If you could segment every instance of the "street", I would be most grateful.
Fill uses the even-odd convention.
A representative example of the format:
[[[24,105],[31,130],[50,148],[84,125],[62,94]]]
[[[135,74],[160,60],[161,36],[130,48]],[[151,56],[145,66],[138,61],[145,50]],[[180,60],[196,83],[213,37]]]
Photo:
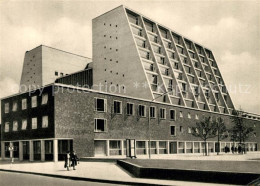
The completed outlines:
[[[100,183],[94,182],[82,181],[66,179],[56,178],[49,177],[43,176],[34,175],[17,173],[4,172],[0,171],[0,185],[3,186],[17,186],[21,185],[32,186],[47,186],[45,185],[52,186],[61,186],[59,185],[65,186],[69,186],[73,185],[80,186],[88,186],[115,185],[113,184]]]

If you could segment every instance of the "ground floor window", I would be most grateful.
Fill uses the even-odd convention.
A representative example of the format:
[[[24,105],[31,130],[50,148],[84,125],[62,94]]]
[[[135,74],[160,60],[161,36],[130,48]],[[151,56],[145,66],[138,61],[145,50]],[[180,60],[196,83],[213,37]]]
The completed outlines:
[[[200,142],[194,142],[194,153],[200,153]]]
[[[121,149],[120,144],[121,146],[121,141],[119,141],[113,140],[114,141],[110,140],[112,141],[109,141],[110,155],[121,155]]]
[[[184,153],[184,142],[178,142],[178,153]]]
[[[186,142],[186,153],[192,153],[193,151],[192,146],[192,142]]]
[[[138,155],[142,155],[146,154],[146,150],[145,141],[136,141],[136,154]]]
[[[156,141],[152,141],[150,142],[151,144],[151,149],[150,147],[151,154],[156,154],[157,153],[156,146]],[[149,143],[148,141],[148,145],[149,147]]]
[[[167,145],[166,141],[159,141],[159,154],[166,154],[167,152]]]
[[[39,141],[33,141],[33,146],[34,160],[40,160],[41,158],[41,142]]]

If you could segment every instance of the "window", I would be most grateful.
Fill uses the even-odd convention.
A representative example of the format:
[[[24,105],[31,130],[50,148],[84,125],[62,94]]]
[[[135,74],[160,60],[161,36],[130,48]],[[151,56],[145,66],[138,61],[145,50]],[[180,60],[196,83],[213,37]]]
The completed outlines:
[[[188,113],[188,118],[191,119],[191,115],[192,114]]]
[[[105,132],[107,130],[106,121],[105,119],[95,119],[94,133],[95,132]]]
[[[134,115],[133,110],[134,112],[134,107],[133,109],[134,105],[131,103],[127,103],[127,115]]]
[[[5,103],[5,113],[9,113],[9,103]]]
[[[42,119],[42,128],[47,128],[48,126],[48,116],[43,116]]]
[[[195,114],[195,119],[198,120],[199,118],[198,114]]]
[[[95,98],[95,111],[104,112],[108,111],[107,110],[107,100],[105,99],[99,98]]]
[[[22,130],[26,130],[27,128],[27,119],[23,119],[22,122]]]
[[[170,110],[170,118],[171,120],[175,120],[176,116],[176,114],[175,110]]]
[[[56,70],[55,72],[55,76],[58,76],[58,72]]]
[[[22,100],[22,110],[28,109],[27,108],[27,99],[25,98],[23,99]]]
[[[17,131],[18,129],[18,122],[17,121],[13,121],[13,131]]]
[[[195,131],[198,135],[199,133],[199,131],[197,127],[195,130]]]
[[[155,107],[150,107],[150,118],[156,118],[156,112]]]
[[[254,137],[258,136],[257,135],[255,131],[254,133]]]
[[[32,118],[32,129],[37,129],[37,118],[35,117],[36,118]]]
[[[180,126],[180,132],[183,133],[183,126]]]
[[[61,76],[65,75],[61,72],[60,75]]]
[[[32,108],[37,107],[37,96],[33,96],[32,98],[31,96],[31,104]]]
[[[119,114],[123,113],[122,112],[122,102],[118,101],[114,101],[114,113]]]
[[[5,125],[5,132],[9,132],[9,122],[6,122]]]
[[[180,117],[183,117],[183,114],[181,110],[180,113]]]
[[[166,109],[164,108],[160,108],[160,119],[166,119]]]
[[[188,133],[191,134],[191,127],[188,127]]]
[[[47,104],[48,100],[48,94],[43,94],[42,97],[42,102],[41,103],[42,105]]]
[[[144,117],[146,117],[145,106],[143,105],[139,105],[138,110],[139,108],[138,112],[139,110],[138,114],[139,112],[139,116]]]
[[[170,132],[172,136],[176,136],[176,133],[175,126],[170,126]]]
[[[17,111],[17,101],[14,101],[13,104],[12,111]]]

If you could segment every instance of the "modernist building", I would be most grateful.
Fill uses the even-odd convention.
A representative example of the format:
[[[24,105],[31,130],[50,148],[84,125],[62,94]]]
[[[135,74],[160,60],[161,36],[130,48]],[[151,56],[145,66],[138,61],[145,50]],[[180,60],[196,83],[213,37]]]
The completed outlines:
[[[151,153],[160,155],[182,153],[202,153],[205,149],[202,141],[192,136],[191,129],[196,123],[206,117],[223,118],[228,128],[232,127],[231,114],[234,107],[219,70],[212,51],[205,47],[186,38],[166,27],[147,18],[123,5],[93,19],[93,60],[73,54],[44,46],[40,46],[27,52],[26,51],[21,81],[21,87],[26,87],[18,94],[1,99],[1,109],[2,113],[1,154],[3,158],[9,157],[8,147],[11,143],[15,147],[14,156],[22,160],[59,160],[67,150],[75,149],[80,157],[109,156],[118,156],[126,154],[126,139],[136,139],[135,150],[137,155],[148,155],[148,142],[151,138]],[[256,151],[260,141],[260,116],[248,113],[245,119],[248,126],[253,127],[255,131],[246,144],[247,151]],[[210,152],[215,152],[216,139],[212,139],[207,145]],[[225,146],[231,147],[232,142],[227,139],[221,143],[222,152]]]

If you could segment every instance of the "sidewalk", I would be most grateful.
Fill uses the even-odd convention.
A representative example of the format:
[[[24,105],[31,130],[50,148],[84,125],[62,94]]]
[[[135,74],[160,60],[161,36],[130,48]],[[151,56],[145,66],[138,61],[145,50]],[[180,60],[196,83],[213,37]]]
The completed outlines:
[[[82,162],[77,166],[77,170],[72,170],[68,171],[63,168],[64,164],[63,162],[53,163],[55,162],[38,162],[32,163],[26,162],[11,164],[5,161],[0,161],[0,171],[17,171],[27,173],[39,174],[40,175],[56,177],[70,179],[76,179],[99,182],[129,185],[151,184],[158,185],[195,185],[193,186],[200,185],[221,185],[219,184],[214,184],[194,182],[176,181],[166,180],[148,179],[136,178],[131,175],[121,168],[114,163],[102,162]]]

